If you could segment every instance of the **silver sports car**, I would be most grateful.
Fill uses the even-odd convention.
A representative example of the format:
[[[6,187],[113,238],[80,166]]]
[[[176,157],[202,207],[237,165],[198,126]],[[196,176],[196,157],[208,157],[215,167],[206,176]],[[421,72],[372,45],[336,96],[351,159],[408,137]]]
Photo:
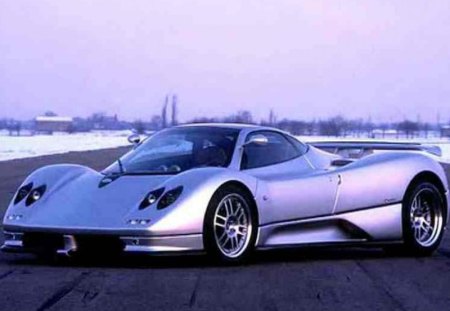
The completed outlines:
[[[4,219],[5,240],[3,251],[70,255],[74,253],[99,251],[138,252],[153,254],[203,251],[221,261],[236,262],[246,259],[254,250],[309,245],[376,245],[393,247],[413,255],[428,255],[440,244],[447,221],[449,202],[448,182],[443,168],[429,151],[396,144],[385,150],[375,151],[377,145],[360,148],[361,154],[355,158],[351,153],[357,146],[344,147],[337,144],[306,144],[279,130],[257,126],[201,124],[181,126],[163,130],[142,141],[136,136],[130,138],[135,144],[133,149],[101,173],[79,165],[53,165],[44,167],[31,174],[22,184],[11,202]],[[348,153],[324,151],[318,148],[336,150],[340,148]]]

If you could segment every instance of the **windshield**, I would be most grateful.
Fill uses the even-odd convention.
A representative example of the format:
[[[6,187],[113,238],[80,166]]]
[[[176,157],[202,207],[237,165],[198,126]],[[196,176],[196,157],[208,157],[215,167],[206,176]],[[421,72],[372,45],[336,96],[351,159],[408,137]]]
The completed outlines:
[[[195,127],[185,128],[182,127],[165,130],[157,133],[146,140],[134,150],[123,156],[120,161],[115,163],[103,172],[107,174],[117,174],[121,173],[130,174],[176,174],[193,168],[202,167],[226,167],[230,164],[238,135],[240,130],[212,127]]]

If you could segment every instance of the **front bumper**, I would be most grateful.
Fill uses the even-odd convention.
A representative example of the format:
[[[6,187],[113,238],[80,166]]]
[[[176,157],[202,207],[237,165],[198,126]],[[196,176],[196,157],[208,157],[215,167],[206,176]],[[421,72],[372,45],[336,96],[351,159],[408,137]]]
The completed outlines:
[[[59,235],[53,234],[49,240],[53,240],[55,236],[59,239],[54,248],[57,254],[68,256],[78,252],[80,248],[82,240],[90,240],[90,246],[96,248],[101,249],[106,245],[102,245],[104,241],[110,241],[114,239],[120,247],[120,251],[126,253],[147,253],[151,254],[181,252],[196,252],[204,250],[202,234],[195,234],[164,236],[156,236],[152,237],[146,236],[118,236],[111,235],[106,237],[97,235],[82,235],[63,234]],[[41,239],[42,242],[37,245],[35,242],[33,246],[27,245],[27,236],[41,233],[29,233],[4,231],[5,241],[1,248],[2,251],[13,253],[34,253],[38,252],[42,249],[49,248],[49,243],[45,239]]]

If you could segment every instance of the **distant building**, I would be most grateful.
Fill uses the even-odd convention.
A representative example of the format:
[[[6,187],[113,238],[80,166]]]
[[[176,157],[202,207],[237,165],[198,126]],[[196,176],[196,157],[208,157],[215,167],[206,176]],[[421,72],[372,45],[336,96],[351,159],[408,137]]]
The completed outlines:
[[[443,125],[445,126],[441,126],[441,137],[450,137],[450,125]]]
[[[49,116],[39,116],[35,118],[35,131],[39,133],[47,133],[51,134],[54,132],[70,132],[73,125],[73,120],[71,117]]]
[[[397,130],[393,129],[374,129],[373,131],[372,129],[371,137],[374,138],[387,138],[391,139],[398,138],[399,134],[399,133]]]

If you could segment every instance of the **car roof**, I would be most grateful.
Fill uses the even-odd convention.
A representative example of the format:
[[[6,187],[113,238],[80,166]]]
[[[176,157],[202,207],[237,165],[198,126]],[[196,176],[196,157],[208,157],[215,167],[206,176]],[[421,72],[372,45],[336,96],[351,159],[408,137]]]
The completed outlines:
[[[249,124],[231,123],[193,123],[191,124],[185,124],[177,126],[178,127],[214,127],[221,128],[238,129],[242,130],[243,129],[268,129],[267,127],[263,127],[258,125]]]
[[[281,133],[285,135],[291,135],[286,132],[276,128],[271,127],[252,124],[230,123],[192,123],[190,124],[185,124],[176,126],[175,128],[183,128],[206,127],[211,127],[227,129],[235,129],[241,131],[242,136],[248,133],[256,131],[273,131]]]

